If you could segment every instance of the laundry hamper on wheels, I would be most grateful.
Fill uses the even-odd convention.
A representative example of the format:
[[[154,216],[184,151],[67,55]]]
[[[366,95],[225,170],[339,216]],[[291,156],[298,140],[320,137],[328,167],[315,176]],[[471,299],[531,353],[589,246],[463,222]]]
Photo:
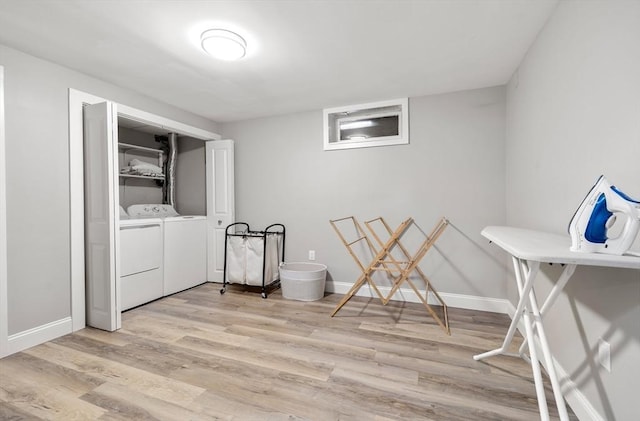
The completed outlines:
[[[247,223],[240,222],[228,225],[225,231],[225,253],[223,287],[220,291],[221,295],[225,293],[227,284],[239,284],[251,286],[261,286],[262,298],[267,298],[267,290],[276,288],[280,282],[278,267],[284,261],[285,227],[281,224],[272,224],[263,231],[252,231]]]
[[[324,297],[325,286],[327,269],[326,265],[315,263],[284,263],[280,265],[280,278],[283,298],[304,301],[313,301],[318,300]]]

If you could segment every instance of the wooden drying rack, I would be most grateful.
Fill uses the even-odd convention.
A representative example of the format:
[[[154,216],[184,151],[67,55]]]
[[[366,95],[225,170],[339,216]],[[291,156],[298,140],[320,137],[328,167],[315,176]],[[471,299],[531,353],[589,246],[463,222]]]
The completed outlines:
[[[405,282],[410,286],[432,317],[443,329],[446,333],[450,335],[447,306],[418,265],[449,223],[446,218],[442,218],[435,226],[429,235],[424,235],[424,239],[413,256],[401,242],[401,238],[415,222],[411,217],[404,220],[394,232],[382,217],[377,218],[364,222],[377,244],[377,248],[371,241],[362,227],[354,216],[329,221],[333,228],[362,272],[352,287],[339,303],[332,313],[332,317],[351,299],[362,286],[368,283],[385,306]],[[378,271],[382,271],[387,273],[392,281],[392,285],[388,295],[383,295],[371,276]],[[365,266],[354,251],[352,246],[364,243],[375,257]],[[339,224],[347,220],[351,221],[355,229],[357,238],[352,241],[348,241],[340,230]],[[441,318],[428,302],[429,293],[431,293],[443,308],[443,317]],[[410,276],[413,272],[417,273],[425,284],[424,296],[411,280]],[[371,225],[381,224],[386,232],[387,239],[385,243]],[[403,256],[402,260],[396,259],[391,252],[397,247]]]

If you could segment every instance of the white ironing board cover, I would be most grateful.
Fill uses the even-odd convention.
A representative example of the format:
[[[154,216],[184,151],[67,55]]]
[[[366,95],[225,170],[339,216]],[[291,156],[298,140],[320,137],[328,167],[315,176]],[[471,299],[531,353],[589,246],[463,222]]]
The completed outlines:
[[[551,263],[614,267],[621,268],[640,269],[640,257],[625,255],[621,256],[595,253],[574,252],[570,250],[571,241],[569,236],[565,236],[526,229],[504,226],[488,226],[480,232],[484,237],[493,242],[518,259]]]

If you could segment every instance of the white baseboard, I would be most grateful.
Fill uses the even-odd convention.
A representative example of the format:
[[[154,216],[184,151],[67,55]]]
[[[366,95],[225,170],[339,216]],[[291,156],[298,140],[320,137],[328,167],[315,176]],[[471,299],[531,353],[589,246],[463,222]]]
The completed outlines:
[[[563,395],[566,401],[580,421],[605,421],[605,418],[596,410],[588,399],[579,389],[578,385],[571,379],[569,375],[556,359],[552,356],[553,362],[559,381]],[[512,320],[514,316],[516,308],[509,302],[507,313]],[[537,354],[542,355],[542,349],[537,336],[534,342]],[[521,319],[518,325],[518,330],[523,337],[526,337],[523,321]],[[540,362],[545,371],[547,371],[546,363],[543,358]],[[555,403],[549,402],[550,406]]]
[[[491,298],[460,294],[444,293],[439,294],[448,307],[501,313],[506,314],[510,305],[509,301],[505,299]],[[411,288],[402,288],[392,296],[392,300],[411,302],[421,302],[419,298]],[[333,281],[335,282],[327,282],[325,289],[328,292],[346,294],[354,284],[351,283]],[[356,295],[366,297],[377,297],[374,291],[367,285],[365,285],[357,291]],[[388,294],[392,288],[388,287],[377,287],[382,294]],[[429,297],[428,304],[438,304],[434,297]]]
[[[67,317],[56,321],[52,322],[15,334],[9,336],[8,341],[8,350],[9,354],[12,354],[54,339],[72,332],[72,317]]]

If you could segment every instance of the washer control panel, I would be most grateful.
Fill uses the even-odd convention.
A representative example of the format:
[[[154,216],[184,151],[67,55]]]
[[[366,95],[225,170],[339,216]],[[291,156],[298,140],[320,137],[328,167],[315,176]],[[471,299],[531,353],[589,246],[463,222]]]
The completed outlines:
[[[137,205],[132,205],[127,208],[127,212],[130,218],[159,218],[179,216],[173,206],[166,204],[135,204]]]

